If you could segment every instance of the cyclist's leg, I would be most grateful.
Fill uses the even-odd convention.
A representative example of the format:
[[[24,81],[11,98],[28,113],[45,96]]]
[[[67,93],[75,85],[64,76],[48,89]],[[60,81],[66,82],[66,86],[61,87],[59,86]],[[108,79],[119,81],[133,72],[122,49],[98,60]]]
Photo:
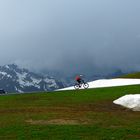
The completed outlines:
[[[84,83],[86,82],[82,79],[81,78],[81,83],[85,84]]]
[[[77,80],[77,81],[79,85],[80,88],[81,86],[81,79]]]

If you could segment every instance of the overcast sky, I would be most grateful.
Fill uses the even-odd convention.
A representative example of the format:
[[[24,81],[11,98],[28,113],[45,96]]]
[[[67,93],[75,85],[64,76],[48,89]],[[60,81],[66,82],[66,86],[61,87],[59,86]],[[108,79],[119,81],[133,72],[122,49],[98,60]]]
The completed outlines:
[[[124,70],[140,70],[140,0],[0,0],[0,65],[12,63],[16,63],[22,66],[38,71],[43,69],[58,70],[68,72],[101,71],[106,71],[113,68],[115,69],[120,68]]]

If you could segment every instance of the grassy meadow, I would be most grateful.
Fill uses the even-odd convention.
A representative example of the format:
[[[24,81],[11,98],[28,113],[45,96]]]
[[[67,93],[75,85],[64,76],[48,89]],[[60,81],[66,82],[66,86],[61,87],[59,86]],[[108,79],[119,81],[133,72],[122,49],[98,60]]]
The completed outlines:
[[[140,72],[135,72],[137,73],[132,73],[120,76],[120,78],[127,78],[140,79]]]
[[[136,94],[140,93],[140,85],[135,86],[128,86],[105,88],[95,89],[81,90],[65,91],[61,91],[46,93],[36,93],[12,95],[5,95],[0,96],[0,140],[140,140],[140,112],[134,112],[130,110],[117,105],[113,105],[113,100],[127,94]]]

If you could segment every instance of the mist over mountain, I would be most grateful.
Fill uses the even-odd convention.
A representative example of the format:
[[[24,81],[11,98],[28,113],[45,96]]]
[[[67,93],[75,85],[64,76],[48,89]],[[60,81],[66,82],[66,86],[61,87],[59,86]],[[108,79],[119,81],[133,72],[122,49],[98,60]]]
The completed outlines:
[[[123,71],[120,69],[116,69],[111,71],[105,72],[100,72],[102,71],[96,72],[94,72],[94,70],[88,73],[87,72],[83,73],[85,72],[81,73],[83,72],[79,73],[81,72],[77,73],[79,72],[75,73],[63,73],[62,71],[50,70],[52,71],[47,70],[41,71],[41,74],[45,74],[44,75],[48,74],[53,76],[54,77],[56,78],[54,79],[59,79],[63,84],[65,87],[72,86],[75,84],[75,79],[76,75],[82,75],[82,78],[87,82],[95,80],[102,79],[115,78],[129,73],[133,73],[135,71]]]
[[[140,50],[140,15],[139,17],[140,9],[140,0],[115,0],[75,0],[40,0],[42,1],[34,0],[26,0],[22,1],[16,0],[0,0],[0,15],[1,19],[0,26],[0,65],[15,63],[21,67],[29,69],[30,71],[39,72],[45,69],[49,69],[49,71],[55,70],[70,75],[77,73],[84,73],[86,76],[89,72],[91,75],[97,73],[103,74],[112,72],[118,69],[128,72],[129,71],[140,71],[140,62],[139,64],[140,56],[139,54]]]

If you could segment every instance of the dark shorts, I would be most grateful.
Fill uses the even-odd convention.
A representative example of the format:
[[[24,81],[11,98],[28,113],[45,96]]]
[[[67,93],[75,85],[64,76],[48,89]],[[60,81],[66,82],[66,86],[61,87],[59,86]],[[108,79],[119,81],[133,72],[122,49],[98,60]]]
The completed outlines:
[[[82,81],[83,80],[79,79],[76,81],[80,84]]]

